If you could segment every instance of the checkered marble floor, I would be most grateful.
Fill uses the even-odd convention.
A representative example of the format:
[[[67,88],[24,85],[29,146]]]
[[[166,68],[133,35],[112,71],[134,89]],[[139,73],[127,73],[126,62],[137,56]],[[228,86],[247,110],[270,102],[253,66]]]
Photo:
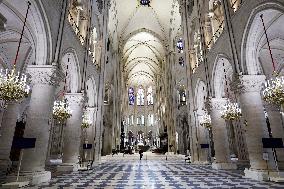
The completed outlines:
[[[96,166],[93,170],[81,172],[75,172],[58,176],[53,178],[50,183],[45,183],[39,186],[33,186],[27,187],[33,189],[57,189],[55,188],[64,189],[110,189],[114,188],[121,189],[143,188],[148,189],[156,188],[175,189],[206,188],[214,188],[218,189],[223,188],[252,188],[254,189],[267,188],[271,189],[276,188],[284,188],[284,184],[279,184],[268,182],[260,182],[244,178],[238,171],[232,171],[214,170],[209,166],[191,165],[179,159],[175,160],[171,159],[166,161],[165,159],[150,159],[141,161],[127,158],[112,158],[108,157],[108,159]]]

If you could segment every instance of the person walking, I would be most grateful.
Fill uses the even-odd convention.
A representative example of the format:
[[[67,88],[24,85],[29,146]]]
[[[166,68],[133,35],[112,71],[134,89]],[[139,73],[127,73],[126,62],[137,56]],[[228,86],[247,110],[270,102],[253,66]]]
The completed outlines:
[[[140,156],[140,160],[142,160],[143,154],[143,150],[141,148],[139,151]]]

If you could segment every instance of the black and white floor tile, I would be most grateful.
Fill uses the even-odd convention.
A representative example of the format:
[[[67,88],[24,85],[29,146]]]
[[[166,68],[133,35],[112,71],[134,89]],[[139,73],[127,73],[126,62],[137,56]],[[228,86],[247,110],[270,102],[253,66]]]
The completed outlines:
[[[181,160],[140,160],[119,159],[113,160],[109,159],[94,168],[93,170],[81,172],[75,172],[54,177],[50,183],[45,183],[39,186],[33,186],[27,187],[33,189],[83,189],[124,189],[141,188],[150,189],[154,188],[175,189],[190,189],[213,188],[217,189],[224,188],[232,188],[239,189],[243,188],[262,189],[268,188],[271,189],[284,189],[284,183],[280,184],[269,182],[261,182],[243,178],[243,176],[237,171],[232,171],[214,170],[209,166],[191,165]]]

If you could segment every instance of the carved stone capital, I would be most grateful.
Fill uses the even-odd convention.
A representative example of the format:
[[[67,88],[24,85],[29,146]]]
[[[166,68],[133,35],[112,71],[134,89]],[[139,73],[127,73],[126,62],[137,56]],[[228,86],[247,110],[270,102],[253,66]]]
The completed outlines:
[[[211,104],[212,110],[219,110],[217,111],[223,110],[224,105],[229,101],[225,98],[211,98]]]
[[[85,99],[83,93],[67,93],[64,95],[66,99],[68,104],[71,106],[83,106],[85,101]]]
[[[281,106],[279,105],[269,103],[265,102],[264,101],[264,106],[267,112],[280,112]]]
[[[242,87],[242,91],[239,92],[260,92],[265,81],[266,77],[265,75],[241,75],[239,79],[240,79],[240,83]]]
[[[87,113],[92,114],[96,112],[97,108],[95,107],[86,107],[86,112],[89,112]]]
[[[213,99],[211,97],[207,97],[207,98],[204,104],[205,108],[205,110],[209,111],[207,112],[210,113],[212,109],[211,99]]]
[[[63,74],[58,70],[56,66],[50,65],[29,65],[27,68],[27,73],[28,77],[31,82],[32,85],[39,84],[44,84],[57,86],[59,83],[63,78]]]

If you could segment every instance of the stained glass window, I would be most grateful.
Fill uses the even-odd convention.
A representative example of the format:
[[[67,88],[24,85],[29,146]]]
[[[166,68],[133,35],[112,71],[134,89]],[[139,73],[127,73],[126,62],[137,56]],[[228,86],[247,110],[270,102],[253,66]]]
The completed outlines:
[[[137,105],[139,106],[143,106],[144,104],[144,89],[141,87],[139,87],[137,94]]]
[[[183,57],[180,57],[179,60],[179,64],[182,66],[184,66],[184,61]]]
[[[180,105],[186,105],[186,92],[184,90],[182,90],[180,91],[179,92],[180,97],[179,95],[180,98]]]
[[[150,0],[140,0],[140,5],[146,6],[150,6]]]
[[[131,123],[131,125],[134,125],[134,115],[131,115],[130,119]]]
[[[177,43],[177,48],[179,53],[183,53],[184,46],[182,38],[180,38]]]
[[[145,124],[145,120],[144,115],[141,115],[141,124],[144,125]]]
[[[153,91],[151,86],[150,86],[147,91],[147,104],[149,105],[153,105]]]
[[[135,101],[134,89],[131,87],[129,89],[129,105],[134,105]]]
[[[148,117],[149,126],[153,126],[154,122],[154,115],[153,114],[149,114]]]

